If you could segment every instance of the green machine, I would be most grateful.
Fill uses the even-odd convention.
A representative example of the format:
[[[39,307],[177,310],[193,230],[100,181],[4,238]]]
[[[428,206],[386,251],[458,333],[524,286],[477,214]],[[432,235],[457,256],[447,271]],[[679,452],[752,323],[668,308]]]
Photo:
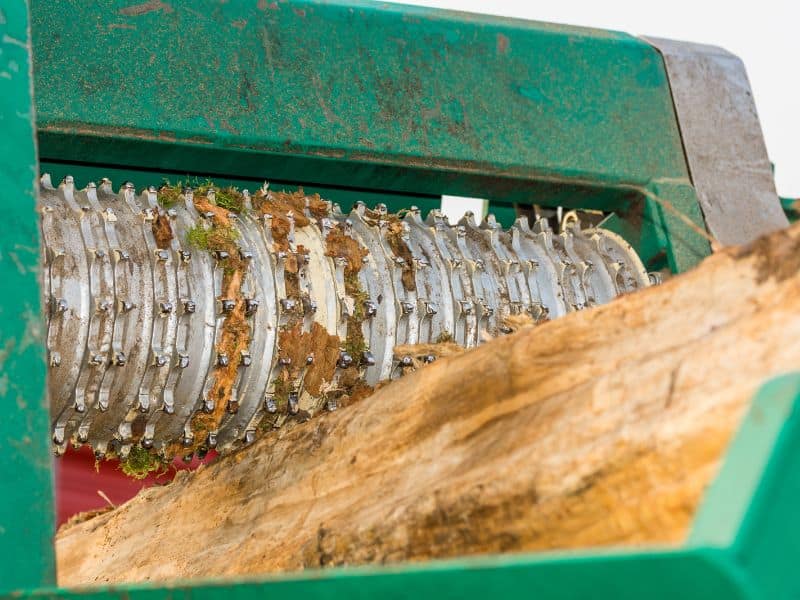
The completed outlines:
[[[694,522],[689,540],[681,547],[489,557],[409,566],[338,570],[256,579],[177,582],[166,587],[138,585],[72,590],[55,588],[52,470],[40,277],[40,237],[36,205],[39,173],[47,171],[57,180],[69,173],[84,184],[106,176],[140,185],[195,176],[255,188],[266,178],[320,192],[342,204],[383,201],[395,210],[414,204],[433,209],[441,194],[488,197],[491,209],[506,226],[526,206],[602,211],[602,225],[630,242],[648,270],[686,271],[711,252],[710,243],[739,244],[786,225],[743,67],[737,58],[717,48],[601,31],[369,2],[146,1],[8,0],[0,8],[0,185],[6,198],[0,260],[4,293],[0,301],[0,390],[5,417],[0,428],[6,441],[0,472],[0,594],[10,597],[187,598],[437,596],[441,597],[630,598],[790,598],[800,593],[793,565],[800,549],[800,518],[792,506],[800,491],[800,374],[765,382]]]

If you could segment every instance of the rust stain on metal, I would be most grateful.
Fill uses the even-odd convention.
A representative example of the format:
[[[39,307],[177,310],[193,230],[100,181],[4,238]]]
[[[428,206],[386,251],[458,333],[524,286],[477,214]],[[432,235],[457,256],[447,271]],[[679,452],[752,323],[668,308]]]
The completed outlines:
[[[80,135],[96,137],[113,138],[126,138],[149,142],[153,141],[160,142],[166,141],[171,142],[179,142],[178,138],[173,132],[167,131],[145,129],[123,126],[85,125],[72,122],[55,122],[47,124],[41,124],[38,128],[39,132],[58,133],[64,133],[74,136]],[[189,142],[195,144],[213,144],[213,141],[195,136],[181,138],[180,142]]]
[[[509,38],[505,35],[499,32],[496,37],[496,48],[498,54],[504,54],[508,51],[510,44]]]
[[[111,31],[119,29],[124,30],[135,30],[137,29],[135,25],[126,23],[112,23],[107,26],[107,30]]]
[[[118,13],[126,16],[140,16],[157,11],[162,11],[166,14],[174,12],[174,8],[169,4],[160,0],[148,0],[150,1],[126,7],[119,10]]]

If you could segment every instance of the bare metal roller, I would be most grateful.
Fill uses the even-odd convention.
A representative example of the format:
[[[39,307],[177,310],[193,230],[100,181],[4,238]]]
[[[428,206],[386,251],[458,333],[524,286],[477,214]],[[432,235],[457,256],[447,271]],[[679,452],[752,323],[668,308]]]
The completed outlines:
[[[543,219],[531,224],[521,218],[506,232],[490,216],[478,224],[470,213],[453,226],[436,210],[425,218],[414,207],[401,218],[380,205],[373,210],[359,203],[348,215],[316,196],[270,191],[266,186],[253,195],[228,189],[224,202],[219,190],[146,189],[138,195],[129,183],[114,192],[108,180],[78,191],[69,176],[55,189],[46,174],[42,179],[40,202],[48,315],[49,389],[55,449],[61,453],[68,443],[92,445],[98,456],[127,456],[134,447],[163,457],[234,448],[290,418],[304,419],[325,408],[331,410],[368,392],[379,381],[400,375],[405,357],[396,355],[396,346],[452,340],[468,348],[507,331],[507,318],[523,314],[540,321],[608,301],[617,295],[647,286],[650,280],[637,255],[620,237],[601,229],[582,230],[576,216],[568,217],[557,235]]]

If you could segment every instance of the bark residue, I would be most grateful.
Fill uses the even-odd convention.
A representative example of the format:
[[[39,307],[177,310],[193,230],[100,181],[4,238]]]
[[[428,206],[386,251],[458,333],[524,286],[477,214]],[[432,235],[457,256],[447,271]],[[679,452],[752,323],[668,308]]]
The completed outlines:
[[[287,387],[302,378],[304,390],[314,397],[319,397],[324,390],[324,385],[331,382],[333,378],[339,353],[340,340],[337,336],[329,334],[321,324],[314,322],[308,332],[302,331],[302,323],[298,322],[293,326],[281,332],[279,338],[279,356],[290,361],[281,371],[278,376],[281,380],[279,387]]]
[[[223,298],[235,300],[235,307],[224,319],[216,350],[218,356],[223,354],[228,357],[228,364],[224,366],[216,366],[214,374],[214,381],[208,397],[215,403],[213,409],[210,413],[198,412],[194,416],[190,425],[195,435],[193,445],[186,452],[192,452],[205,443],[208,432],[216,430],[229,406],[242,352],[248,349],[251,338],[251,330],[246,313],[246,305],[241,289],[246,264],[239,254],[239,248],[232,233],[233,229],[226,209],[215,205],[203,198],[194,201],[199,211],[213,213],[212,228],[208,236],[208,251],[226,251],[229,257],[225,261],[222,283]]]
[[[345,293],[354,300],[354,310],[347,320],[347,338],[344,344],[344,349],[357,361],[368,348],[363,336],[362,325],[365,317],[364,306],[369,297],[361,286],[358,275],[363,265],[363,260],[368,254],[368,250],[361,245],[357,240],[345,233],[343,226],[338,223],[328,234],[326,240],[326,256],[345,259],[344,274]]]
[[[339,408],[344,407],[355,403],[369,396],[375,391],[374,388],[365,383],[362,375],[357,367],[351,367],[341,371],[339,377],[339,381],[337,401]]]
[[[298,245],[295,252],[288,252],[284,264],[284,278],[285,292],[287,297],[292,298],[302,299],[303,295],[300,285],[300,275],[301,263],[307,260],[309,250],[302,245]]]
[[[385,214],[365,208],[364,220],[369,224],[381,228],[382,223],[386,229],[385,236],[391,250],[396,257],[402,258],[403,262],[399,265],[402,271],[401,280],[405,291],[416,291],[415,265],[410,248],[404,239],[405,233],[403,224],[399,214]]]
[[[363,260],[368,254],[368,250],[362,246],[357,240],[346,234],[341,224],[339,224],[331,229],[326,238],[326,256],[334,258],[342,257],[347,261],[345,268],[345,278],[358,274],[362,268]]]
[[[174,236],[169,217],[159,210],[156,216],[152,223],[152,232],[154,236],[157,248],[162,249],[168,249]]]
[[[370,253],[358,241],[346,233],[342,225],[338,224],[328,232],[326,239],[326,256],[345,259],[344,278],[345,292],[354,302],[354,309],[347,319],[347,335],[342,348],[350,355],[357,365],[368,346],[363,334],[363,322],[365,318],[365,302],[369,299],[362,287],[358,276],[363,266],[363,259]],[[365,383],[358,367],[354,366],[342,370],[339,377],[339,405],[349,404],[371,394],[373,389]]]
[[[328,215],[328,203],[321,199],[317,193],[307,197],[301,187],[294,192],[263,190],[258,190],[253,197],[253,206],[262,213],[272,215],[271,231],[276,251],[286,251],[290,248],[288,238],[291,228],[291,224],[288,215],[292,216],[296,227],[305,227],[311,223],[305,212],[306,208],[314,218],[322,218]]]
[[[403,259],[403,263],[400,265],[402,270],[401,279],[403,286],[406,291],[416,291],[415,266],[412,254],[408,245],[403,238],[404,233],[401,220],[391,220],[387,229],[387,240],[392,251],[395,255]]]

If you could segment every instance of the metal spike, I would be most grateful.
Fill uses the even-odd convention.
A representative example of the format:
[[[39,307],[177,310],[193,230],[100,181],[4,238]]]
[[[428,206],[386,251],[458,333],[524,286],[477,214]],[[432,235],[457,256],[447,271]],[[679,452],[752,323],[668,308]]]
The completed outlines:
[[[298,396],[297,392],[289,392],[287,401],[289,413],[293,415],[298,413],[299,409],[299,403]]]
[[[350,354],[345,351],[341,351],[339,357],[337,365],[341,368],[347,368],[352,365],[353,359]]]

